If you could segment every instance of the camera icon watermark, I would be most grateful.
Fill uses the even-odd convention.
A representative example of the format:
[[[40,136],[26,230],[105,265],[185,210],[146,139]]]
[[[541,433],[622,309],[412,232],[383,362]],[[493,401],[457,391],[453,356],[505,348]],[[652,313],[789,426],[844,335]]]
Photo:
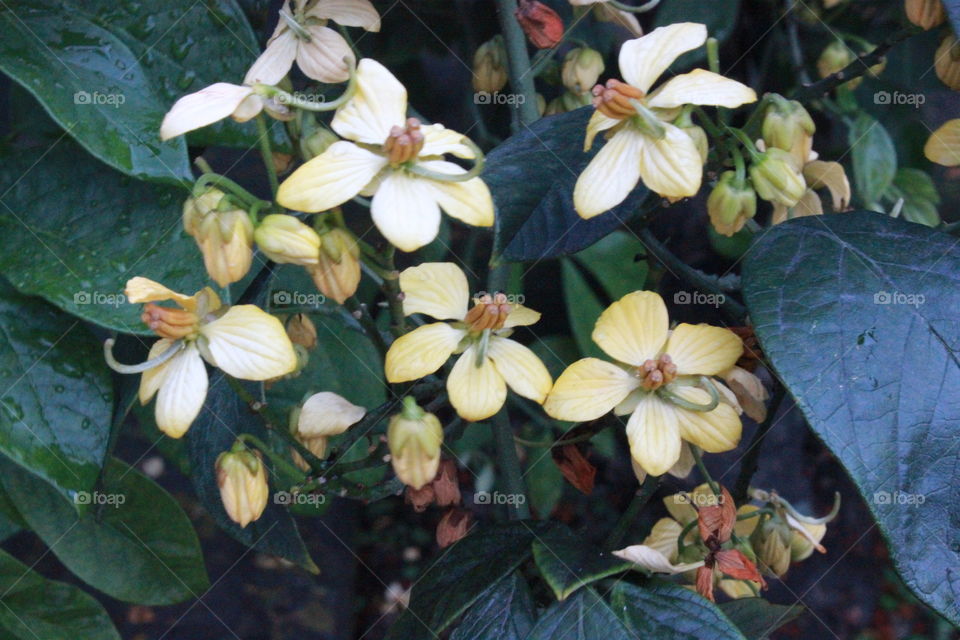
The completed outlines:
[[[525,304],[525,295],[521,294],[513,294],[502,292],[492,293],[482,290],[473,295],[473,299],[479,299],[488,296],[492,298],[498,295],[503,296],[508,304],[512,304],[521,305]]]
[[[275,504],[283,506],[291,506],[302,505],[315,507],[326,503],[326,495],[317,493],[293,493],[285,491],[279,491],[274,494],[273,499]]]
[[[78,505],[107,506],[118,508],[126,502],[126,496],[121,493],[104,493],[97,491],[92,492],[80,491],[73,495],[74,503]]]
[[[518,494],[495,492],[479,491],[474,494],[474,503],[478,505],[523,505],[526,501],[526,496],[523,494]]]
[[[125,95],[121,93],[102,93],[98,91],[89,92],[81,90],[73,93],[73,102],[77,105],[104,105],[118,108],[125,103],[126,99]]]
[[[323,294],[317,293],[307,293],[296,291],[277,290],[273,292],[271,299],[274,306],[288,306],[292,305],[303,306],[319,306],[325,304],[327,298]]]
[[[685,504],[693,506],[697,508],[704,507],[715,506],[723,504],[725,499],[723,495],[717,496],[711,492],[701,493],[692,493],[682,492],[672,496],[673,501],[677,504]]]
[[[525,102],[526,96],[522,94],[495,92],[480,91],[474,93],[474,103],[480,105],[520,105]]]
[[[716,308],[724,304],[726,300],[726,296],[721,293],[713,293],[707,294],[697,291],[679,291],[674,294],[674,303],[678,305],[697,305],[712,306]]]
[[[873,299],[874,304],[883,305],[909,305],[916,308],[925,303],[925,296],[922,294],[910,294],[897,291],[891,292],[883,291],[879,291],[874,294]]]
[[[873,503],[879,505],[905,505],[912,506],[924,504],[926,497],[924,494],[918,494],[906,493],[898,491],[889,492],[885,491],[880,491],[873,494]]]
[[[926,99],[925,95],[921,93],[905,93],[898,91],[889,92],[887,91],[879,91],[874,93],[874,103],[878,105],[909,105],[918,108],[925,103]]]
[[[112,306],[116,308],[127,303],[127,299],[124,294],[112,293],[106,293],[95,291],[90,291],[82,290],[74,292],[73,300],[75,305],[105,305]]]

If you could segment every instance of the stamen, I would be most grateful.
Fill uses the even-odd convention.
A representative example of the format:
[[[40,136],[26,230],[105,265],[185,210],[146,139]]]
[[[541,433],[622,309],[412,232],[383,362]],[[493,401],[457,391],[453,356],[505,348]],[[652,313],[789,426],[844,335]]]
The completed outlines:
[[[608,117],[616,119],[624,119],[638,113],[631,101],[644,98],[644,92],[630,85],[614,79],[609,79],[605,85],[596,84],[591,91],[594,97],[592,101],[595,108]]]
[[[486,294],[474,299],[475,306],[468,312],[464,320],[472,331],[496,330],[502,328],[513,306],[508,303],[506,295],[502,293],[498,293],[493,296]]]
[[[140,318],[147,326],[161,337],[172,339],[181,339],[195,334],[199,326],[199,318],[196,313],[182,309],[163,307],[153,303],[147,303]]]
[[[657,360],[647,359],[637,370],[636,376],[641,379],[641,387],[649,391],[654,391],[676,379],[677,368],[668,354],[663,354]]]
[[[415,118],[409,118],[406,122],[405,127],[393,126],[383,146],[383,150],[392,166],[398,166],[417,158],[424,145],[425,137],[420,128],[420,121]]]

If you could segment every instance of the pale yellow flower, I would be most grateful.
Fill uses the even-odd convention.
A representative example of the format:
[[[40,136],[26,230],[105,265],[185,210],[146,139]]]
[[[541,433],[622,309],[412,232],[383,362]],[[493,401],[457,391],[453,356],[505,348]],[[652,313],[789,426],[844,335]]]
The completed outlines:
[[[542,403],[551,387],[552,379],[540,359],[528,348],[509,338],[513,327],[531,325],[539,319],[541,314],[519,304],[508,303],[503,294],[479,296],[471,309],[467,279],[462,270],[453,263],[427,263],[404,270],[400,276],[400,287],[404,294],[404,311],[406,315],[419,313],[450,322],[440,322],[424,325],[397,339],[391,346],[386,356],[385,369],[388,382],[395,383],[416,380],[437,371],[454,354],[460,354],[447,380],[447,391],[451,403],[461,417],[471,421],[483,420],[497,413],[505,402],[507,387],[523,397]]]
[[[960,119],[954,119],[946,122],[933,132],[924,146],[924,153],[929,161],[945,166],[951,167],[960,165]]]
[[[266,469],[260,452],[243,448],[222,453],[215,462],[216,476],[222,503],[227,514],[231,519],[242,527],[260,518],[268,503],[269,491]]]
[[[285,77],[295,61],[306,76],[324,83],[338,83],[348,80],[355,58],[348,43],[337,31],[327,26],[330,19],[343,26],[360,27],[368,31],[377,32],[381,26],[379,14],[368,0],[295,0],[292,13],[290,0],[286,0],[280,12],[280,19],[265,49],[245,75],[244,83],[250,85],[260,84],[275,85]]]
[[[650,533],[640,545],[633,545],[611,552],[616,556],[633,563],[650,572],[666,574],[680,574],[696,569],[705,563],[702,559],[690,562],[680,562],[678,541],[684,525],[672,518],[662,518],[655,523]]]
[[[731,368],[742,353],[742,342],[732,331],[703,324],[680,324],[670,332],[667,310],[662,298],[654,292],[638,291],[625,296],[606,309],[597,321],[592,337],[601,349],[618,362],[614,364],[595,358],[586,358],[573,363],[557,380],[544,405],[546,412],[556,419],[574,421],[595,420],[611,410],[618,415],[630,415],[626,428],[633,458],[644,471],[653,475],[665,474],[680,460],[683,440],[712,453],[730,450],[739,443],[742,425],[736,408],[718,398],[729,392],[721,383],[708,380]]]
[[[280,321],[254,305],[237,305],[224,308],[214,290],[206,288],[192,296],[177,293],[147,278],[137,277],[128,281],[125,293],[130,303],[146,303],[142,317],[145,323],[161,337],[150,349],[149,360],[160,358],[171,348],[178,349],[172,357],[143,372],[139,390],[139,399],[144,406],[156,395],[155,415],[157,426],[170,437],[179,438],[186,432],[202,408],[208,388],[208,378],[203,359],[235,378],[250,380],[266,380],[284,375],[294,370],[297,360],[293,347]],[[172,299],[180,308],[164,307],[152,303]]]
[[[587,127],[585,149],[589,151],[596,134],[611,129],[608,141],[579,177],[574,190],[574,205],[581,218],[592,218],[620,204],[641,180],[651,190],[667,198],[674,199],[695,195],[701,186],[703,161],[696,144],[684,131],[670,122],[678,115],[678,108],[688,104],[721,106],[733,108],[756,100],[756,92],[740,83],[701,69],[674,77],[650,93],[650,87],[679,56],[704,44],[708,33],[704,24],[679,23],[659,28],[644,36],[627,42],[621,47],[619,58],[620,71],[626,83],[610,79],[606,85],[594,87],[594,104],[597,108]]]
[[[441,208],[449,215],[476,226],[492,226],[494,219],[493,201],[487,185],[478,177],[456,182],[425,177],[416,171],[454,176],[467,173],[461,166],[442,159],[445,154],[467,159],[476,159],[475,151],[464,142],[465,137],[438,124],[422,125],[414,118],[406,119],[407,92],[401,83],[381,64],[371,59],[364,59],[358,64],[355,95],[336,112],[331,124],[333,131],[354,142],[338,141],[299,168],[281,185],[277,195],[278,202],[287,208],[307,212],[326,211],[360,194],[373,194],[371,213],[375,225],[389,242],[404,251],[413,251],[431,242],[439,232]]]

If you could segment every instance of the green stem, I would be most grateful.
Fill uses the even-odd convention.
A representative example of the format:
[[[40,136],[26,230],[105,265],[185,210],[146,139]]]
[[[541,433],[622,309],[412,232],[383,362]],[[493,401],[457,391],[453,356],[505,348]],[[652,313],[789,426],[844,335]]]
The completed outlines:
[[[388,349],[388,347],[367,306],[358,302],[357,297],[350,297],[343,304],[359,322],[364,332],[374,343],[381,355],[385,355]]]
[[[399,274],[395,265],[395,248],[391,246],[385,251],[383,256],[386,268],[382,287],[387,299],[392,321],[391,325],[393,334],[397,337],[401,336],[407,332],[407,325],[403,307],[403,295],[399,283]]]
[[[746,452],[745,452],[733,493],[735,503],[742,503],[747,499],[750,483],[759,465],[759,458],[763,441],[773,424],[779,407],[785,396],[785,386],[777,385],[769,407],[766,419],[757,428]]]
[[[268,457],[281,472],[283,474],[295,480],[295,483],[301,483],[306,480],[307,476],[306,474],[279,454],[274,451],[265,443],[254,435],[247,433],[237,435],[237,439],[246,445],[255,447]]]
[[[530,71],[530,60],[527,48],[526,37],[515,17],[518,6],[516,0],[497,0],[498,14],[507,52],[508,71],[512,90],[523,99],[516,101],[516,121],[519,125],[528,126],[539,119],[534,82],[534,75]]]
[[[722,493],[719,484],[714,480],[704,464],[702,460],[702,454],[700,448],[694,445],[690,444],[689,447],[694,458],[695,463],[698,469],[710,487],[715,496],[721,497]]]
[[[256,120],[259,140],[258,140],[261,156],[267,172],[272,196],[275,200],[279,185],[279,183],[271,146],[269,129],[266,120],[262,113],[257,115]]]
[[[507,493],[513,497],[513,504],[507,506],[510,510],[510,519],[515,520],[530,519],[530,514],[526,491],[522,474],[512,427],[507,410],[502,410],[495,415],[491,421],[497,452],[497,458],[505,487]]]
[[[630,503],[604,544],[604,549],[613,549],[619,546],[624,536],[636,519],[640,512],[655,492],[659,484],[660,476],[648,475],[641,486],[636,492]]]

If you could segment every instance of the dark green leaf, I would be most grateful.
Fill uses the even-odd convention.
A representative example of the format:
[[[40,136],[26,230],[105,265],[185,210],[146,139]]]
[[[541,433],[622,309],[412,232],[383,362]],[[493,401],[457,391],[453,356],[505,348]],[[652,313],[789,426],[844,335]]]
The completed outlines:
[[[580,591],[565,601],[554,604],[545,611],[528,637],[528,640],[598,640],[638,640],[638,636],[630,632],[606,602],[591,587]],[[648,640],[658,640],[655,635]]]
[[[748,640],[764,640],[776,629],[792,621],[804,612],[804,607],[798,604],[790,606],[774,604],[762,598],[741,598],[719,605],[721,610],[741,631]]]
[[[565,259],[561,261],[562,269],[562,282],[564,298],[572,334],[581,354],[586,357],[603,357],[603,353],[593,341],[591,335],[597,320],[604,310],[604,306],[590,287],[587,281],[580,271],[575,262],[569,259]]]
[[[849,123],[848,142],[851,149],[855,187],[854,192],[864,206],[868,207],[878,202],[892,182],[897,170],[897,153],[890,135],[881,123],[867,114],[861,113],[856,119]]]
[[[476,527],[470,534],[442,553],[441,557],[419,580],[413,590],[410,605],[391,628],[387,636],[389,640],[407,640],[432,639],[444,630],[495,583],[510,573],[530,556],[532,541],[549,529],[549,524],[530,521],[520,521],[511,523]]]
[[[0,281],[0,383],[5,390],[0,397],[0,452],[50,482],[65,497],[91,489],[103,464],[109,435],[112,396],[110,376],[98,345],[80,322],[62,314],[40,300],[19,295],[5,281]]]
[[[893,200],[903,198],[901,217],[906,220],[932,227],[938,226],[941,221],[938,210],[940,197],[935,184],[930,176],[924,171],[911,168],[902,168],[897,171],[893,184],[888,189],[887,196]]]
[[[562,496],[565,484],[563,477],[548,450],[544,447],[530,449],[528,464],[524,474],[524,478],[527,484],[527,492],[530,499],[531,507],[538,516],[545,519],[550,515]],[[552,442],[552,433],[544,431],[541,436],[545,441],[548,437]]]
[[[656,580],[648,580],[643,587],[621,581],[615,585],[611,593],[611,605],[634,635],[630,636],[653,640],[688,640],[692,638],[709,638],[713,640],[745,640],[744,636],[716,606],[692,590],[675,584]]]
[[[573,592],[600,579],[632,569],[634,564],[602,551],[564,527],[557,527],[533,542],[533,556],[539,571],[553,591],[558,600],[564,600]]]
[[[451,636],[451,640],[525,640],[534,623],[536,615],[534,605],[526,583],[518,573],[513,573],[495,584],[479,598],[477,603],[466,614]]]
[[[167,106],[152,86],[138,58],[119,37],[54,0],[9,0],[0,7],[0,27],[5,35],[0,41],[0,68],[35,96],[54,119],[89,152],[116,169],[134,177],[175,183],[191,177],[185,144],[181,139],[164,142],[159,141],[159,127]]]
[[[648,271],[645,246],[634,234],[618,230],[573,256],[580,264],[598,280],[610,301],[615,301],[627,294],[644,288]]]
[[[960,622],[960,536],[960,505],[949,487],[956,485],[960,454],[956,447],[960,398],[960,367],[956,356],[960,350],[960,257],[955,238],[927,228],[866,211],[795,220],[774,228],[759,241],[746,260],[743,281],[745,298],[763,348],[814,430],[847,469],[888,540],[895,566],[918,597],[955,623]]]
[[[199,501],[222,529],[237,540],[262,552],[280,556],[311,571],[318,571],[305,547],[292,517],[285,507],[272,500],[259,519],[242,528],[230,519],[223,507],[216,479],[215,462],[220,453],[229,450],[240,433],[250,433],[266,442],[268,435],[262,421],[229,386],[222,372],[218,371],[211,376],[209,390],[203,410],[186,435],[192,471],[190,478]],[[287,490],[286,486],[276,486],[277,475],[270,474],[274,490]],[[251,394],[259,394],[256,384],[244,384]]]
[[[48,155],[43,149],[21,153],[0,162],[0,193],[6,193],[0,212],[0,270],[21,292],[42,296],[64,310],[95,323],[121,332],[148,334],[148,329],[139,321],[140,305],[126,304],[123,292],[127,280],[138,275],[154,279],[176,291],[192,294],[208,283],[201,256],[193,240],[182,231],[181,208],[188,191],[136,182],[93,161],[77,161],[84,153],[69,140],[64,140]]]
[[[128,602],[155,605],[172,604],[202,595],[209,586],[198,539],[187,516],[172,497],[157,484],[117,459],[111,459],[105,468],[102,484],[95,491],[79,493],[70,503],[61,497],[44,481],[5,460],[0,463],[0,481],[30,528],[43,540],[66,567],[92,586],[115,598]],[[77,516],[74,502],[89,506],[84,516]]]
[[[583,108],[565,114],[544,118],[507,140],[489,154],[483,177],[491,189],[497,209],[495,252],[503,259],[510,261],[524,261],[537,260],[576,252],[592,244],[609,233],[634,214],[648,192],[641,183],[620,206],[590,220],[582,220],[573,208],[572,194],[578,176],[602,145],[602,136],[598,136],[591,153],[582,151],[586,128],[593,109]]]
[[[0,550],[0,609],[0,627],[3,631],[3,637],[10,640],[120,640],[120,636],[114,627],[108,614],[94,598],[74,586],[46,579],[5,552]]]

